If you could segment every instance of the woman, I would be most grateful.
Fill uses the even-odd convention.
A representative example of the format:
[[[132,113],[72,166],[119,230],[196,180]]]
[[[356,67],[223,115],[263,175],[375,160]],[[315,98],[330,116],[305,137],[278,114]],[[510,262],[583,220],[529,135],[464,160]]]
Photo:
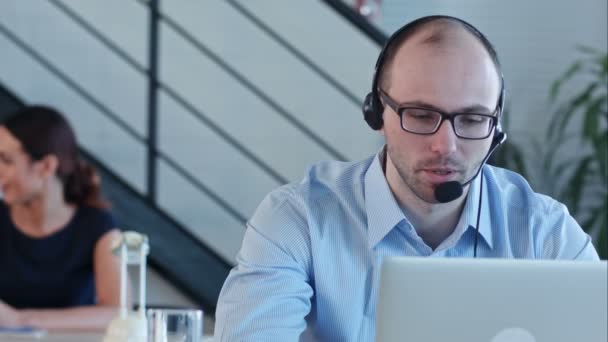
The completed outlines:
[[[30,106],[16,113],[0,124],[0,185],[3,198],[0,202],[0,327],[32,326],[47,329],[103,329],[116,314],[120,296],[119,280],[120,274],[119,261],[111,252],[111,244],[119,233],[107,209],[108,204],[100,195],[99,178],[91,167],[79,159],[75,135],[65,118],[50,107]]]

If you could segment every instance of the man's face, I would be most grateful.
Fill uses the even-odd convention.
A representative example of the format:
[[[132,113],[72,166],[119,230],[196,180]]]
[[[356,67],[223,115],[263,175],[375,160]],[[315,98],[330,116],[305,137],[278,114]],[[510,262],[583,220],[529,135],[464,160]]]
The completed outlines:
[[[494,114],[500,93],[500,82],[498,74],[490,56],[475,38],[465,33],[457,33],[441,46],[432,46],[420,43],[423,32],[408,39],[397,51],[389,72],[389,87],[384,91],[400,105],[436,108],[448,113],[468,111],[483,114]],[[492,135],[484,140],[466,140],[456,136],[449,121],[444,121],[438,131],[432,135],[417,135],[402,130],[399,116],[388,106],[385,106],[383,132],[387,142],[387,179],[398,198],[415,196],[428,203],[437,203],[433,190],[441,183],[454,180],[463,183],[474,175],[490,147]]]

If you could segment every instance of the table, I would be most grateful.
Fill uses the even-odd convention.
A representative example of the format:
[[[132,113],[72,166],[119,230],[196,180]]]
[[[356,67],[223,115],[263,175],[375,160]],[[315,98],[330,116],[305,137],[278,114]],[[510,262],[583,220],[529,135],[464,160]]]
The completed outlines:
[[[49,333],[45,336],[41,338],[29,337],[14,337],[0,336],[0,342],[18,342],[33,341],[56,342],[101,342],[103,338],[104,334],[103,332],[66,332],[64,333]]]
[[[30,338],[18,337],[12,338],[10,337],[0,336],[0,342],[24,342],[29,341],[52,342],[102,342],[104,334],[103,332],[65,332],[63,333],[49,333],[44,337],[39,339],[35,338]],[[203,342],[211,342],[213,338],[212,336],[203,336]]]

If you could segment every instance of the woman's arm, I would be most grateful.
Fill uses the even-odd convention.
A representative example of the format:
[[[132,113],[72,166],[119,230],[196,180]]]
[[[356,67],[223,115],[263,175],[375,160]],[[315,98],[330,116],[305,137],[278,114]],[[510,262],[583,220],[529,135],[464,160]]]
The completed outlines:
[[[28,326],[50,330],[74,330],[101,331],[105,329],[110,321],[118,314],[118,307],[96,305],[94,306],[86,306],[62,309],[24,309],[18,311],[19,319],[18,317],[19,326]]]
[[[96,244],[94,252],[94,269],[97,301],[97,305],[70,308],[66,309],[31,309],[19,310],[17,320],[19,325],[36,327],[51,330],[104,330],[112,319],[117,315],[120,302],[120,262],[118,257],[112,254],[111,247],[113,240],[120,238],[119,230],[112,230],[101,237]],[[130,308],[130,289],[128,285],[127,301]]]

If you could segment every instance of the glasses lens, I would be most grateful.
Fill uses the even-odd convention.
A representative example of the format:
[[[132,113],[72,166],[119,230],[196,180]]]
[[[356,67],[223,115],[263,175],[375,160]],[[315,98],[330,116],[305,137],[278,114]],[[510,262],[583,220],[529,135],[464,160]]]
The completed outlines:
[[[441,114],[432,110],[412,108],[403,108],[401,115],[402,127],[406,130],[415,133],[426,134],[434,132],[434,131],[441,120]]]
[[[486,137],[490,133],[492,126],[492,120],[490,116],[481,115],[477,114],[459,114],[454,117],[454,128],[457,135],[466,138],[482,138]]]

